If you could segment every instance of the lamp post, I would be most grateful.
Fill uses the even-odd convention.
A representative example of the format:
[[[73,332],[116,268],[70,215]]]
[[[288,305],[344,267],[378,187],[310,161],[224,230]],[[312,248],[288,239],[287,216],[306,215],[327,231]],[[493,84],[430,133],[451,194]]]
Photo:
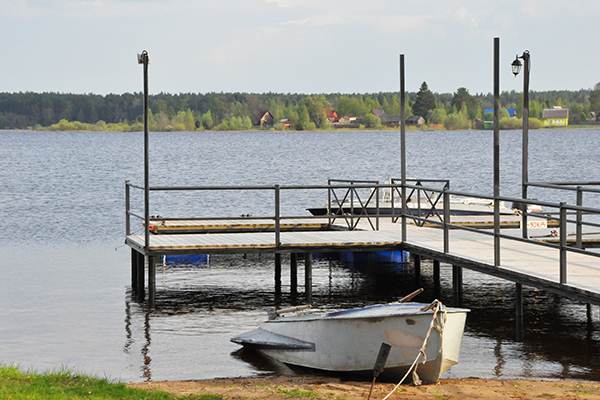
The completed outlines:
[[[150,228],[149,213],[149,124],[148,101],[148,70],[149,58],[148,53],[145,49],[142,53],[137,55],[138,63],[143,65],[144,93],[144,219],[145,225],[144,227],[145,241],[144,249],[148,260],[148,276],[149,298],[149,307],[154,308],[155,288],[155,270],[154,257],[147,256],[149,249],[149,232]],[[143,301],[144,295],[143,291],[138,292],[138,300]],[[144,273],[144,269],[142,267],[142,277]]]
[[[523,120],[522,147],[522,198],[527,200],[528,178],[528,140],[529,118],[529,89],[530,67],[530,52],[526,49],[521,56],[517,54],[515,59],[512,64],[512,71],[516,78],[519,73],[523,64],[524,66],[524,77],[523,100],[523,107],[522,116]],[[522,234],[523,238],[528,238],[527,227],[527,205],[523,203],[522,208],[523,217]],[[522,65],[520,59],[524,60]]]
[[[149,143],[148,132],[149,128],[148,103],[148,70],[149,58],[148,53],[145,49],[143,52],[137,55],[138,63],[143,65],[144,95],[144,175],[144,196],[145,218],[145,250],[148,251],[149,241]]]

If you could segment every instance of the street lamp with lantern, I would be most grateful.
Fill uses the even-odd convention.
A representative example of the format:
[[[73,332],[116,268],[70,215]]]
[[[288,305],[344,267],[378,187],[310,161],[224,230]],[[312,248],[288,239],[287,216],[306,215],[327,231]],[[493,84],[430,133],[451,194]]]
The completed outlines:
[[[520,57],[517,53],[515,60],[511,64],[513,73],[516,77],[520,72],[522,66],[524,66],[524,78],[523,101],[523,107],[522,116],[523,120],[522,155],[522,198],[527,200],[528,167],[528,139],[529,117],[529,88],[530,66],[530,53],[527,49]],[[527,239],[527,205],[523,203],[523,237]],[[523,63],[519,60],[522,59]]]

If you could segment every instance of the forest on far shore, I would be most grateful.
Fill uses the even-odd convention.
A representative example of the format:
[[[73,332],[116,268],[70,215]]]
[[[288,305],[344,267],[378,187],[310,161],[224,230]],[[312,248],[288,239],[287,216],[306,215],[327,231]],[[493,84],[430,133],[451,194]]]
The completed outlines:
[[[372,114],[370,110],[384,110],[386,116],[398,116],[400,112],[399,94],[394,92],[359,94],[207,93],[157,94],[149,96],[150,131],[234,130],[260,129],[259,119],[268,110],[274,121],[265,129],[288,129],[305,130],[332,129],[332,111],[339,117],[347,116],[356,122],[350,127],[380,130],[386,123],[385,119]],[[20,92],[22,93],[0,93],[0,129],[115,131],[143,131],[143,93],[110,94],[106,95]],[[435,127],[439,129],[470,129],[475,127],[475,123],[493,117],[486,110],[493,107],[493,94],[470,94],[467,88],[459,88],[453,93],[435,93],[423,82],[418,92],[406,93],[406,116],[418,115],[426,119],[423,128]],[[536,128],[544,110],[558,106],[569,109],[569,124],[594,123],[600,112],[600,82],[592,90],[530,92],[530,116],[532,128]],[[501,92],[501,128],[519,128],[523,95],[519,92]],[[516,114],[509,118],[508,109],[515,109]]]

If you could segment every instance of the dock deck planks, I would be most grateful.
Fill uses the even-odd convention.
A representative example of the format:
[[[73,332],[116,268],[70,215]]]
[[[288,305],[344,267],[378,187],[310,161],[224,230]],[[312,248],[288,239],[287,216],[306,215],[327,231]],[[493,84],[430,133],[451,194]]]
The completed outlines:
[[[166,254],[187,251],[191,254],[216,253],[237,253],[269,251],[267,252],[321,251],[344,248],[348,251],[363,249],[372,249],[397,248],[401,244],[399,231],[355,231],[316,231],[294,232],[281,232],[279,248],[275,243],[275,232],[253,232],[206,234],[190,234],[150,235],[149,253]],[[142,252],[144,247],[144,235],[132,235],[127,237],[126,243]]]

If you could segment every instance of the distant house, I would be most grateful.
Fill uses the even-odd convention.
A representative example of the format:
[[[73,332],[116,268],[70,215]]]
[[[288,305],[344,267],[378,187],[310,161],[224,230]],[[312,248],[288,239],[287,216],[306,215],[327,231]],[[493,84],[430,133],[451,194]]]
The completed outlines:
[[[338,118],[340,119],[336,122],[332,123],[333,128],[358,128],[359,126],[359,121],[358,121],[356,116],[348,114]]]
[[[420,116],[410,116],[406,118],[406,124],[409,125],[422,125],[426,122],[424,118]]]
[[[369,113],[381,118],[387,116],[385,110],[381,109],[372,109]]]
[[[282,119],[281,118],[280,123],[284,125],[285,128],[290,129],[295,129],[295,124],[291,123],[288,119]]]
[[[544,126],[568,126],[568,109],[564,109],[556,106],[551,109],[543,109],[542,119]]]
[[[389,127],[395,127],[400,126],[400,122],[401,120],[399,115],[393,116],[385,115],[381,117],[380,117],[382,124]]]
[[[331,109],[327,107],[325,110],[327,118],[328,119],[330,123],[338,122],[340,119],[339,115],[338,115],[337,111]]]
[[[254,125],[262,127],[271,126],[275,125],[274,124],[274,118],[270,112],[268,111],[260,111],[256,116],[255,120],[253,122]]]
[[[351,123],[356,121],[357,117],[353,115],[349,114],[348,114],[346,115],[345,115],[339,119],[339,123]]]

